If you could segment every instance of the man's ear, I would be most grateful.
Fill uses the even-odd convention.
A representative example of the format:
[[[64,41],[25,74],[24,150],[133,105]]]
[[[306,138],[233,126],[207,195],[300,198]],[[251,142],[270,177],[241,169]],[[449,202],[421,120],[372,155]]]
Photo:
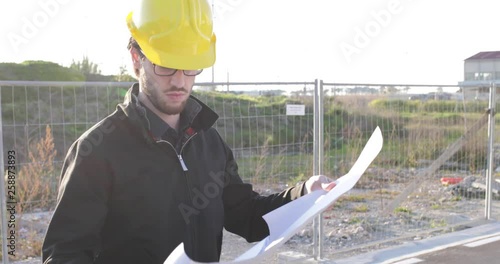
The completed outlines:
[[[134,64],[139,63],[140,65],[140,56],[139,51],[135,48],[131,48],[130,51],[131,56],[132,60],[132,61]]]
[[[132,62],[135,74],[138,76],[139,69],[142,67],[140,66],[142,66],[140,61],[141,57],[138,50],[135,48],[131,48],[130,51]]]

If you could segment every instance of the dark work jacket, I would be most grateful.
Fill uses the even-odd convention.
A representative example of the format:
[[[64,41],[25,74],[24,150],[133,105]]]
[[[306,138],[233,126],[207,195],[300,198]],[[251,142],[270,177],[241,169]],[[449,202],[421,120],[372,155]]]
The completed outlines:
[[[186,252],[191,259],[201,262],[212,262],[220,260],[223,228],[245,238],[250,242],[261,240],[270,234],[263,215],[300,196],[303,184],[269,196],[261,196],[254,192],[251,185],[242,182],[231,150],[212,126],[218,117],[212,110],[192,96],[188,99],[200,109],[190,119],[190,127],[182,139],[182,146],[179,151],[169,142],[155,139],[149,129],[149,122],[137,98],[138,88],[136,83],[128,92],[123,103],[118,105],[117,110],[87,131],[70,147],[62,169],[57,206],[45,236],[42,252],[43,263],[162,263],[180,243],[184,243]]]

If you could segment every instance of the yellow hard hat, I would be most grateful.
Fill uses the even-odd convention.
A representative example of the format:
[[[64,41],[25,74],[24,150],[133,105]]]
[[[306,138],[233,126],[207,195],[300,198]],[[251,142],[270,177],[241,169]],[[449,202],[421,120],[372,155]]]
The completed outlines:
[[[212,15],[209,3],[205,0],[141,0],[138,8],[128,14],[126,21],[132,36],[137,42],[148,59],[155,64],[165,67],[184,70],[202,69],[212,66],[215,62],[215,48],[216,38],[213,32],[213,24]]]

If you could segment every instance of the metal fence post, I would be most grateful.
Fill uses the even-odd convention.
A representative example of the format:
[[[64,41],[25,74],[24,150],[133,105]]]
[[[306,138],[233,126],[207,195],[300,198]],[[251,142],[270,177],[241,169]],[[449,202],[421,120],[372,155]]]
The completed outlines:
[[[319,157],[318,156],[319,163],[318,170],[318,174],[324,174],[324,99],[323,82],[324,81],[320,80],[319,85],[319,107],[318,112],[319,116],[318,121],[319,119],[318,145],[319,145],[318,153]],[[323,214],[322,212],[319,216],[318,243],[318,258],[323,260],[324,232]]]
[[[3,135],[3,129],[1,97],[1,86],[0,89],[0,169],[1,167],[0,176],[0,195],[2,226],[1,232],[2,240],[2,258],[4,264],[8,264],[9,263],[7,247],[7,216],[5,188],[4,161],[4,157],[3,152],[4,154]]]
[[[488,125],[488,165],[486,177],[485,214],[485,219],[490,220],[491,218],[492,194],[493,173],[494,167],[494,135],[495,121],[496,85],[493,81],[490,86],[489,108]]]
[[[324,115],[323,106],[323,81],[317,79],[315,80],[314,99],[314,129],[313,152],[313,174],[318,175],[323,174],[323,161],[324,151],[323,153],[324,141],[323,132],[324,128],[323,115]],[[313,223],[313,255],[316,260],[323,258],[323,218],[321,214],[314,218]]]
[[[319,80],[316,78],[314,88],[314,100],[313,107],[314,111],[313,116],[314,116],[313,131],[313,175],[317,175],[319,172],[319,146],[318,142],[319,134],[319,99],[318,95],[319,85]],[[319,223],[318,221],[318,217],[313,218],[313,230],[312,234],[313,244],[313,257],[317,260],[318,250],[318,227]]]

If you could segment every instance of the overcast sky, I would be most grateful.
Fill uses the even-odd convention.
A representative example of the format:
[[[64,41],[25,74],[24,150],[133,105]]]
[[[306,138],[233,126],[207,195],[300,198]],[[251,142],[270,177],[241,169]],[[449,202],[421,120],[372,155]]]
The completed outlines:
[[[498,17],[500,1],[495,0],[215,0],[213,4],[215,13],[215,29],[217,37],[217,61],[215,67],[215,81],[226,81],[228,74],[231,81],[313,81],[316,77],[328,82],[373,83],[448,84],[456,84],[463,79],[463,60],[479,52],[500,50],[500,39]],[[25,60],[48,60],[68,67],[73,60],[79,60],[85,55],[98,64],[104,74],[117,74],[121,64],[131,68],[126,45],[129,35],[125,22],[125,17],[132,7],[135,0],[30,0],[16,1],[0,1],[1,21],[0,62],[21,62]],[[210,68],[200,75],[198,81],[211,81],[211,73]]]

